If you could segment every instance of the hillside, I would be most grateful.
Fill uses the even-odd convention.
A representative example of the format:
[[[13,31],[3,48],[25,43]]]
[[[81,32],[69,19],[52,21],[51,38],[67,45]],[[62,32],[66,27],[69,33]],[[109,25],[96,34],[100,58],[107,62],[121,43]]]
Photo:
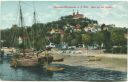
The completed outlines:
[[[31,26],[26,26],[25,28],[21,28],[17,26],[19,25],[14,25],[9,29],[2,30],[2,34],[3,46],[8,47],[21,47],[24,45],[22,44],[19,45],[19,37],[21,41],[24,37],[25,39],[26,44],[24,44],[26,47],[27,48],[34,46],[34,48],[38,50],[46,48],[44,47],[50,43],[53,43],[57,45],[64,43],[70,46],[76,46],[80,44],[84,44],[86,47],[90,46],[99,48],[101,47],[109,49],[113,48],[111,47],[114,46],[125,46],[127,40],[124,35],[128,34],[127,33],[127,29],[125,28],[117,28],[114,24],[110,25],[104,25],[106,24],[99,25],[97,20],[90,19],[82,14],[79,14],[79,12],[75,13],[71,14],[73,15],[64,16],[60,17],[61,18],[57,21],[54,21],[46,23],[47,24],[42,23],[38,23],[34,24]],[[26,30],[24,32],[24,36],[21,36],[22,32],[23,33],[22,29]],[[101,45],[104,44],[104,46]]]

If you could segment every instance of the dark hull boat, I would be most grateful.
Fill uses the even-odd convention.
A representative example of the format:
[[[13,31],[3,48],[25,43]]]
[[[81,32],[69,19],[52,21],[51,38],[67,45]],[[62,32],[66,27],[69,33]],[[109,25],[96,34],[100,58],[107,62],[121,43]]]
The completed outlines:
[[[12,67],[29,67],[42,66],[42,67],[48,63],[48,64],[51,63],[52,63],[53,57],[51,56],[46,56],[48,57],[34,58],[30,58],[28,59],[23,57],[23,58],[16,59],[12,59],[12,61],[10,63]]]
[[[17,54],[19,55],[14,55],[11,62],[10,63],[12,67],[29,67],[40,66],[44,66],[44,65],[52,63],[53,59],[53,56],[50,56],[52,55],[47,52],[49,51],[45,51],[38,53],[34,53],[30,51],[29,52],[22,54],[24,53]]]

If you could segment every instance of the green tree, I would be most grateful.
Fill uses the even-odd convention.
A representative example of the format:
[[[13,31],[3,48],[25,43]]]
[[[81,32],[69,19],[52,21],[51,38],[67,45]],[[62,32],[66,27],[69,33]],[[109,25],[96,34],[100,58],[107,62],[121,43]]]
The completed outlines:
[[[101,46],[104,41],[104,37],[103,32],[99,31],[99,32],[94,33],[92,39],[93,37],[93,42],[99,45],[99,48],[101,48]]]
[[[69,44],[67,45],[71,45],[71,40],[74,38],[70,35],[72,34],[64,34],[64,39],[63,37],[64,41],[65,42]]]
[[[111,33],[112,37],[111,36],[112,43],[113,45],[122,46],[127,44],[127,39],[125,37],[123,32],[121,31],[114,31]]]
[[[104,45],[107,52],[109,52],[111,49],[112,48],[111,43],[111,33],[107,30],[105,30],[103,31],[104,35]]]
[[[91,39],[90,35],[86,33],[87,34],[82,34],[82,41],[86,46],[90,43]]]
[[[61,39],[61,37],[59,33],[55,33],[57,34],[53,34],[52,37],[51,42],[56,43],[54,44],[59,44]]]

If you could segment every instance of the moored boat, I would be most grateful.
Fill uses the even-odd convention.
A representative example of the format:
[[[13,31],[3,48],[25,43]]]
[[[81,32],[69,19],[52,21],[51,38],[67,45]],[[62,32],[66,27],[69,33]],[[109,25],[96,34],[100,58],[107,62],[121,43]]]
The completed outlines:
[[[19,42],[19,46],[18,47],[19,51],[15,53],[13,53],[13,55],[12,59],[10,63],[12,67],[29,67],[38,66],[42,66],[46,64],[48,64],[52,62],[53,58],[50,54],[46,53],[49,51],[47,50],[46,50],[42,52],[46,52],[45,53],[39,52],[39,53],[33,49],[36,49],[34,48],[34,44],[33,44],[32,44],[28,41],[30,41],[30,38],[27,31],[25,25],[24,27],[23,18],[24,20],[22,10],[20,2],[19,3],[19,19],[20,17],[19,25],[20,23],[19,27],[21,28],[21,33],[22,34],[18,35],[17,36]],[[35,16],[35,10],[34,13],[34,20],[36,19]],[[33,23],[36,25],[36,22]],[[34,39],[33,40],[32,38],[33,42],[34,43]]]
[[[53,55],[52,57],[49,53],[45,53],[48,51],[43,51],[43,52],[32,54],[32,52],[25,53],[25,57],[23,53],[17,54],[19,55],[14,55],[10,63],[12,67],[28,67],[39,66],[43,66],[43,65],[52,63],[53,59]]]

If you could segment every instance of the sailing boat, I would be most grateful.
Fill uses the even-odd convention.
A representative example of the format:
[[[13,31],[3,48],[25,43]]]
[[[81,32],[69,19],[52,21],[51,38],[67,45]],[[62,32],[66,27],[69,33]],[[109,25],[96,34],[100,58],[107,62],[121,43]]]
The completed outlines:
[[[39,66],[43,67],[43,66],[47,65],[52,62],[53,58],[52,56],[47,53],[48,51],[46,50],[43,52],[38,53],[37,51],[34,51],[34,46],[32,50],[31,46],[29,47],[26,46],[26,43],[29,43],[29,37],[26,29],[23,22],[24,22],[23,19],[23,15],[21,5],[19,1],[19,7],[20,11],[19,9],[20,15],[19,13],[20,17],[19,15],[20,21],[20,27],[22,31],[22,33],[23,34],[19,35],[19,46],[20,44],[19,52],[15,53],[13,59],[12,57],[11,66],[14,67],[28,67]],[[33,16],[35,20],[35,10],[34,12],[34,16]],[[39,54],[41,55],[38,55]]]

